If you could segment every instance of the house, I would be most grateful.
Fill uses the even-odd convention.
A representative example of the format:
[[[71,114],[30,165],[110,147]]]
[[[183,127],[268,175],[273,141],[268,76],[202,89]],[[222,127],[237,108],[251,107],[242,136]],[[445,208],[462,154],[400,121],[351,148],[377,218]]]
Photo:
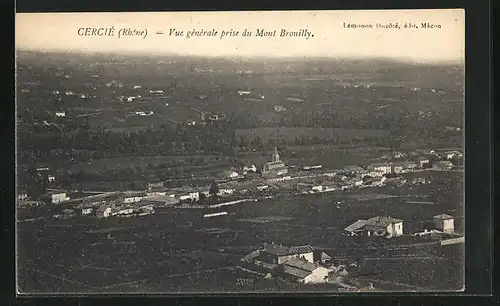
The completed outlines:
[[[296,184],[296,188],[298,192],[308,192],[312,189],[313,185],[312,183],[306,182],[300,182]]]
[[[293,278],[300,283],[324,283],[328,281],[329,270],[326,268],[319,265],[300,258],[291,258],[283,264],[283,273],[287,276]]]
[[[350,234],[352,236],[358,235],[364,231],[364,226],[366,225],[367,221],[365,220],[357,220],[357,221],[345,228],[344,230]]]
[[[321,250],[314,253],[314,262],[325,263],[331,261],[332,257],[327,254],[323,251],[322,252]]]
[[[303,166],[302,169],[305,170],[313,170],[322,169],[322,165],[313,165],[311,166]]]
[[[363,185],[363,181],[364,182],[362,177],[361,176],[357,176],[352,179],[351,178],[351,182],[353,185],[358,187]]]
[[[454,231],[454,219],[452,216],[445,214],[440,214],[440,215],[433,216],[436,229],[446,233],[453,233]]]
[[[402,220],[389,217],[383,217],[377,216],[371,218],[367,220],[358,220],[344,229],[347,232],[352,236],[360,234],[365,234],[368,236],[384,236],[389,238],[403,235],[403,222]]]
[[[81,215],[84,216],[92,214],[93,210],[93,207],[82,207],[81,210]]]
[[[155,213],[153,205],[144,205],[146,206],[139,207],[137,211],[140,217],[141,216],[153,214]]]
[[[221,183],[229,180],[236,180],[242,178],[242,176],[237,172],[233,170],[228,170],[224,171],[219,175]]]
[[[403,166],[404,172],[408,172],[414,170],[416,167],[417,169],[417,163],[412,161],[405,161],[407,162],[403,162]]]
[[[244,166],[243,169],[243,174],[247,174],[249,172],[254,172],[254,174],[257,170],[257,169],[255,165],[250,166],[252,167]]]
[[[388,163],[373,163],[368,166],[368,169],[379,173],[384,174],[392,173],[392,165]]]
[[[392,173],[394,173],[398,174],[403,173],[403,170],[404,168],[402,163],[396,163],[392,165]]]
[[[128,196],[124,197],[123,203],[125,203],[127,204],[140,202],[143,198],[142,196]]]
[[[72,209],[64,209],[62,212],[62,218],[67,219],[67,218],[71,218],[75,216],[75,211]]]
[[[421,156],[417,158],[417,165],[422,168],[428,165],[429,163],[430,165],[430,161],[429,158],[422,156]]]
[[[160,182],[149,182],[148,185],[148,190],[150,190],[158,188],[163,188],[164,186],[164,182],[162,181]]]
[[[263,191],[269,188],[269,186],[267,185],[261,185],[263,186],[259,186],[255,187],[260,191]]]
[[[112,211],[111,207],[107,205],[101,205],[96,211],[96,217],[99,218],[106,218],[110,216]]]
[[[453,168],[453,163],[451,161],[447,160],[443,161],[440,161],[433,164],[433,168],[439,170],[449,170]]]
[[[190,200],[191,201],[198,201],[200,193],[198,192],[190,192],[179,196],[179,200],[182,201]]]
[[[57,117],[65,117],[66,115],[66,113],[62,111],[58,111],[60,112],[56,112],[55,115]]]
[[[364,169],[362,167],[354,165],[350,166],[347,166],[342,169],[346,172],[353,173],[358,173],[364,171]]]
[[[234,193],[235,189],[231,188],[220,188],[217,194],[219,196],[223,196],[232,195]]]
[[[116,207],[111,209],[111,215],[114,216],[120,216],[129,215],[133,213],[134,212],[133,208],[129,207]]]
[[[142,199],[146,197],[146,193],[145,192],[129,191],[127,192],[125,192],[122,197],[123,199],[123,203],[128,204],[133,203],[137,203],[141,201]]]
[[[446,151],[448,152],[444,152],[445,157],[448,159],[452,159],[456,157],[460,158],[464,156],[463,155],[461,152],[455,151]]]
[[[324,188],[322,185],[314,185],[311,187],[311,191],[314,192],[323,192]]]
[[[310,245],[301,246],[287,247],[279,245],[273,244],[269,244],[263,248],[259,257],[263,261],[272,264],[282,264],[287,261],[293,258],[303,258],[310,263],[314,263],[314,256],[313,254],[314,250]]]
[[[23,192],[21,194],[20,192],[17,196],[18,201],[25,201],[29,198],[28,197],[27,193]]]
[[[55,193],[57,194],[52,194],[51,197],[52,203],[55,204],[65,201],[69,200],[70,198],[66,196],[66,193]]]

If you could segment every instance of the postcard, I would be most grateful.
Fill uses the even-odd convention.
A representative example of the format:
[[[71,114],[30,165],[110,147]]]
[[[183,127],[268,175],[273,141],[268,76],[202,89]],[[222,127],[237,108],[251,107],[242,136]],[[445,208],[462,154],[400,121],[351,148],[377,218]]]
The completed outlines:
[[[399,292],[454,292],[464,290],[464,68],[465,30],[464,9],[435,10],[287,11],[66,13],[20,13],[16,15],[16,282],[19,295],[100,294],[320,293]]]

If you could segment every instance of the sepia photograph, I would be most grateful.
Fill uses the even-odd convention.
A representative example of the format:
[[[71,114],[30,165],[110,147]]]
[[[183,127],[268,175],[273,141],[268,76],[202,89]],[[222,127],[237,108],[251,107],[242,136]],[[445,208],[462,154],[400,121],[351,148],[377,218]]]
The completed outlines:
[[[462,292],[465,288],[464,102],[465,88],[465,11],[461,9],[421,10],[160,12],[18,13],[15,20],[16,78],[16,283],[18,295],[111,294],[321,293],[404,292]]]

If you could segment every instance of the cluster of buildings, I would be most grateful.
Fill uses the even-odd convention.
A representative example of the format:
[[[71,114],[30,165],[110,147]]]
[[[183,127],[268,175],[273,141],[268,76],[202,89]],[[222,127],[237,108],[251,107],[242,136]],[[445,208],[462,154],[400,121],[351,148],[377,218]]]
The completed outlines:
[[[154,214],[155,212],[153,203],[143,202],[142,203],[143,195],[139,194],[115,193],[108,193],[100,195],[90,196],[78,199],[69,200],[62,204],[60,213],[53,216],[56,218],[61,218],[65,219],[75,217],[93,217],[100,218],[141,216]]]
[[[241,265],[246,269],[267,273],[271,273],[282,278],[302,283],[325,283],[329,282],[329,276],[333,269],[327,265],[332,258],[323,251],[317,251],[309,245],[287,247],[280,245],[266,243],[260,248],[252,252],[241,259]]]
[[[401,236],[404,234],[403,227],[403,220],[386,216],[376,216],[365,220],[361,219],[356,221],[343,230],[351,236],[377,236],[389,238]],[[433,224],[431,229],[426,229],[422,232],[414,233],[413,236],[420,236],[429,235],[435,233],[441,234],[439,233],[451,234],[455,232],[454,225],[454,217],[446,214],[441,214],[433,217]]]
[[[300,283],[336,283],[340,274],[338,272],[342,265],[337,267],[333,265],[332,257],[321,250],[317,250],[309,245],[295,246],[289,247],[272,243],[270,244],[264,243],[263,246],[253,251],[245,256],[241,259],[240,267],[263,275],[269,275]],[[391,217],[383,216],[376,216],[365,220],[358,220],[344,229],[351,236],[359,235],[370,236],[375,236],[389,238],[403,236],[403,220]],[[424,232],[413,234],[420,236],[434,233],[443,234],[454,234],[454,217],[446,214],[441,214],[433,217],[433,228],[430,230],[426,229]]]

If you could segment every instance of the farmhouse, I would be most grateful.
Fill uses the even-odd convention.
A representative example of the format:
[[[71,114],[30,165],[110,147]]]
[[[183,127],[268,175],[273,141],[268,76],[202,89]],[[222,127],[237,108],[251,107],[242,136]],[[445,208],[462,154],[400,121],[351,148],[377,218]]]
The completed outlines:
[[[404,168],[402,163],[394,163],[392,166],[392,173],[394,173],[398,174],[403,173],[403,170]]]
[[[446,151],[448,152],[444,152],[444,156],[445,155],[447,159],[452,159],[456,157],[460,158],[464,156],[463,155],[461,152],[455,151]]]
[[[57,194],[52,194],[51,197],[52,203],[56,204],[61,202],[66,201],[70,199],[71,198],[67,197],[66,193],[55,193]]]
[[[454,231],[454,219],[452,216],[445,214],[442,214],[434,216],[434,221],[436,229],[446,233],[453,233]]]
[[[429,158],[422,156],[421,156],[417,158],[417,163],[419,167],[424,167],[431,163],[430,162]]]
[[[300,283],[324,283],[328,281],[329,270],[326,268],[303,259],[295,258],[291,258],[283,264],[283,273],[287,276],[293,278]]]
[[[403,220],[388,217],[375,216],[367,220],[358,220],[344,229],[352,236],[356,235],[361,234],[369,236],[384,236],[388,238],[399,236],[403,235]]]
[[[392,165],[388,163],[373,163],[368,166],[368,169],[382,174],[387,174],[392,173]]]
[[[110,216],[112,211],[111,207],[107,205],[101,205],[96,211],[96,217],[99,218],[106,218]]]
[[[412,161],[407,161],[403,162],[403,164],[404,172],[408,172],[413,170],[417,167],[417,163]]]
[[[303,246],[285,247],[280,245],[273,244],[269,244],[263,248],[259,257],[263,261],[272,264],[281,264],[293,258],[303,258],[310,263],[314,263],[314,256],[313,254],[314,250],[311,246],[307,245]]]
[[[162,181],[158,182],[149,182],[148,185],[148,190],[151,190],[161,188],[165,187],[164,186],[164,182]]]
[[[453,165],[451,161],[447,160],[443,161],[440,161],[436,163],[433,164],[433,168],[435,169],[442,170],[449,170],[453,168]]]

